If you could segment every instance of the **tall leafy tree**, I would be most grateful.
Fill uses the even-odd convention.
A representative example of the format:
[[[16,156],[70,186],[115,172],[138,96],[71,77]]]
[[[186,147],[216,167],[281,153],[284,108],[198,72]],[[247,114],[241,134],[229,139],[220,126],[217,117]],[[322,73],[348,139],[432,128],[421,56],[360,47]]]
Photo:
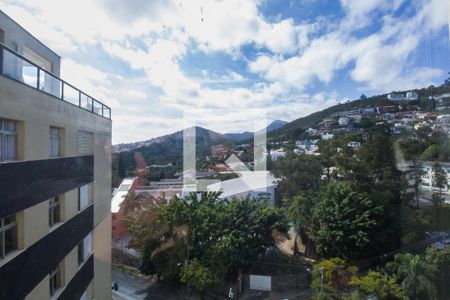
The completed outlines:
[[[364,276],[359,277],[355,275],[350,282],[349,285],[357,288],[361,299],[371,299],[369,298],[392,300],[397,300],[404,299],[404,294],[400,285],[396,282],[396,278],[387,274],[379,272],[374,271],[370,271]]]
[[[313,232],[316,244],[317,252],[324,257],[337,257],[348,258],[361,257],[365,254],[370,241],[370,230],[376,225],[375,217],[382,212],[382,207],[374,203],[367,194],[355,191],[349,183],[343,182],[332,182],[328,186],[323,188],[316,200],[312,215],[313,219]]]
[[[424,297],[428,297],[428,299],[435,299],[436,291],[433,283],[434,279],[434,275],[436,271],[436,267],[428,262],[419,255],[415,255],[408,253],[400,254],[395,255],[394,261],[387,264],[387,268],[396,275],[401,284],[403,290],[412,300],[420,299],[424,299]]]
[[[312,190],[316,190],[319,188],[323,172],[323,168],[319,158],[311,155],[307,155],[303,154],[299,155],[292,153],[283,158],[278,159],[275,165],[274,174],[281,178],[278,187],[284,198],[291,200],[293,196],[295,196],[305,191]]]
[[[442,194],[442,190],[447,186],[447,174],[443,168],[441,166],[439,162],[435,162],[433,166],[433,171],[432,186],[438,188],[438,193],[433,193],[432,197],[432,201],[434,210],[435,218],[435,230],[438,230],[440,225],[439,212],[443,202]]]
[[[183,199],[175,197],[168,203],[146,202],[141,211],[135,211],[128,217],[127,224],[129,230],[133,237],[134,246],[139,247],[142,253],[142,265],[141,270],[147,274],[155,274],[165,279],[172,280],[180,280],[201,291],[209,285],[221,282],[228,277],[234,278],[240,269],[244,269],[248,267],[256,256],[263,253],[275,244],[272,235],[275,230],[287,234],[287,227],[284,213],[278,209],[270,207],[263,201],[248,198],[225,201],[219,198],[220,193],[211,192],[199,194],[193,193]]]
[[[339,295],[341,291],[348,289],[349,284],[353,277],[357,274],[358,270],[356,267],[348,265],[345,260],[338,258],[332,258],[324,260],[318,262],[313,265],[311,288],[314,293],[313,299],[339,299]]]

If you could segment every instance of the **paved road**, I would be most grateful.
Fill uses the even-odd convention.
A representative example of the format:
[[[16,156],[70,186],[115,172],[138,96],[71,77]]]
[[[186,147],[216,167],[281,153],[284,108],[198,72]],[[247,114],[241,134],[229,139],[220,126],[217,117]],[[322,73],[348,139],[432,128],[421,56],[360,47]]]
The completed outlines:
[[[113,300],[145,300],[148,294],[147,291],[152,284],[151,282],[142,278],[132,276],[124,272],[112,270],[112,283],[117,282],[119,287],[118,291],[113,291]]]
[[[112,273],[112,282],[118,282],[118,291],[113,291],[113,299],[116,300],[177,300],[181,299],[198,300],[199,298],[197,294],[183,287],[162,283],[155,283],[140,277],[132,276],[124,272],[113,270]]]

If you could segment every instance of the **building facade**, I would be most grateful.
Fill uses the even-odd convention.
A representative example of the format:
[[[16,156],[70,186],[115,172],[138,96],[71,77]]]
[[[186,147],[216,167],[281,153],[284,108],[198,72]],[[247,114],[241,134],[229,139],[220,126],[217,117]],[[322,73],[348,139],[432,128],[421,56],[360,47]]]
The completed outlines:
[[[139,183],[138,177],[130,178],[125,178],[124,179],[114,194],[111,201],[112,226],[112,236],[113,240],[121,240],[122,236],[125,231],[125,225],[122,220],[125,216],[125,210],[122,204],[126,197],[129,192],[134,192],[137,187],[138,187]]]
[[[110,208],[111,186],[111,117],[109,108],[76,88],[60,79],[60,57],[34,37],[0,10],[0,262],[0,299],[111,299],[111,217]]]
[[[421,181],[420,188],[425,191],[436,192],[440,192],[444,194],[450,194],[450,163],[446,162],[440,162],[439,164],[443,171],[446,175],[447,182],[440,188],[436,186],[435,181],[435,176],[434,169],[435,163],[431,161],[425,161],[421,164],[423,164],[423,173],[421,177]],[[447,198],[445,198],[445,202],[449,202]]]

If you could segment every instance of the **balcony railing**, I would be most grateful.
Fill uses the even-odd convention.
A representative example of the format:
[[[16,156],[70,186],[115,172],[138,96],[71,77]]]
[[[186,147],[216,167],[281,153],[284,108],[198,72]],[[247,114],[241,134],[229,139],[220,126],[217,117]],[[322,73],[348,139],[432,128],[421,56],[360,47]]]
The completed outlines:
[[[111,120],[111,109],[107,106],[68,83],[52,74],[16,52],[0,42],[0,74],[15,80],[26,84],[41,91],[49,94],[79,107]]]

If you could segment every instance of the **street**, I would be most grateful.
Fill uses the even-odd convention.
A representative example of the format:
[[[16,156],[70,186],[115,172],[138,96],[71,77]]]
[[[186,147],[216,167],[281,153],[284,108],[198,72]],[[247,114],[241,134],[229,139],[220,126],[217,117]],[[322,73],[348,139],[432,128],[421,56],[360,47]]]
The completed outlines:
[[[152,283],[146,279],[132,276],[125,272],[118,271],[116,270],[112,270],[112,281],[113,283],[117,282],[119,287],[117,291],[113,291],[113,299],[118,300],[136,300],[150,299],[148,296],[148,290]]]

